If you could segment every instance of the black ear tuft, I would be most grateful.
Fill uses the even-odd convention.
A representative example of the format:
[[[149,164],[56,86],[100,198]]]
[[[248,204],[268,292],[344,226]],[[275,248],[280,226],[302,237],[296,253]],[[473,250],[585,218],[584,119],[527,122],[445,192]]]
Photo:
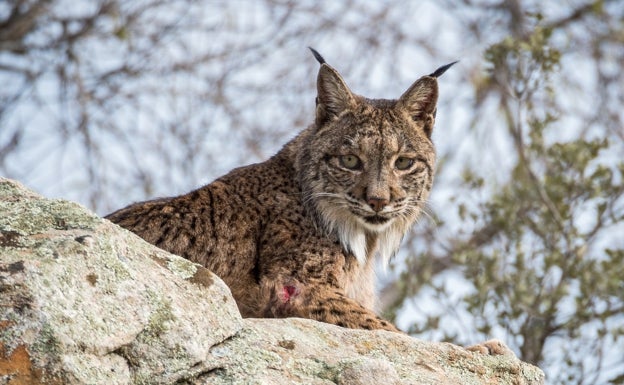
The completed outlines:
[[[443,73],[445,73],[448,69],[459,61],[460,60],[458,60],[440,67],[434,71],[434,72],[429,75],[428,76],[436,78],[440,77]]]
[[[312,47],[308,47],[311,51],[316,59],[321,65],[326,63],[325,59],[314,49]]]

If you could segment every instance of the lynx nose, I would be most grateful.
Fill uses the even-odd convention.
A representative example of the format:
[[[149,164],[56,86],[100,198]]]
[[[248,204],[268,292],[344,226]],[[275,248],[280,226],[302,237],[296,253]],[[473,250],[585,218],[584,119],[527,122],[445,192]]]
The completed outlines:
[[[367,202],[372,209],[376,212],[379,212],[383,210],[383,208],[387,206],[389,202],[387,199],[379,198],[375,197],[367,198]]]

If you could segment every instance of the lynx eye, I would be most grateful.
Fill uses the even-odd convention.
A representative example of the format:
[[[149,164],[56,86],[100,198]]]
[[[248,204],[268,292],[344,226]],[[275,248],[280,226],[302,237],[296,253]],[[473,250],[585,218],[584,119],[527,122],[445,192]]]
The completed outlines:
[[[344,155],[339,157],[339,161],[341,166],[350,170],[358,170],[360,169],[362,165],[361,161],[357,156],[353,155],[349,154],[351,155]]]
[[[398,157],[395,162],[395,167],[399,170],[406,170],[410,168],[411,168],[414,163],[414,159],[409,158],[405,157]]]

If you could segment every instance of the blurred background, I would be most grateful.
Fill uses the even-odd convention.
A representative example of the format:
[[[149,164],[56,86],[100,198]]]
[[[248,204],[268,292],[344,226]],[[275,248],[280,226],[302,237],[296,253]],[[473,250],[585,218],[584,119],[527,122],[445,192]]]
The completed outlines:
[[[427,213],[405,240],[401,251],[379,279],[382,312],[417,338],[471,344],[493,337],[502,339],[524,360],[538,365],[546,371],[548,384],[624,384],[624,84],[624,1],[438,0],[409,1],[181,0],[11,0],[0,2],[0,175],[20,181],[43,195],[77,201],[102,215],[135,201],[183,193],[207,183],[236,166],[265,160],[313,120],[317,63],[306,47],[314,47],[341,73],[354,92],[374,98],[396,98],[418,78],[451,61],[461,60],[441,78],[438,117],[433,136],[439,155],[437,176]]]

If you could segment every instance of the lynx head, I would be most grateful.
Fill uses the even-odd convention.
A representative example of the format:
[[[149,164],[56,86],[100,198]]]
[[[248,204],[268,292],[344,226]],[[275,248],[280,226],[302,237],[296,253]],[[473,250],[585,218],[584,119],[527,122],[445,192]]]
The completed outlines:
[[[435,152],[431,137],[435,117],[438,94],[437,79],[452,63],[427,76],[421,77],[396,100],[370,99],[352,93],[338,72],[326,63],[322,57],[312,50],[321,64],[317,81],[316,123],[310,128],[298,160],[304,203],[308,212],[313,214],[319,227],[329,233],[336,234],[345,250],[351,251],[362,265],[375,249],[385,262],[396,252],[403,236],[415,221],[422,210],[432,185],[435,163]]]

